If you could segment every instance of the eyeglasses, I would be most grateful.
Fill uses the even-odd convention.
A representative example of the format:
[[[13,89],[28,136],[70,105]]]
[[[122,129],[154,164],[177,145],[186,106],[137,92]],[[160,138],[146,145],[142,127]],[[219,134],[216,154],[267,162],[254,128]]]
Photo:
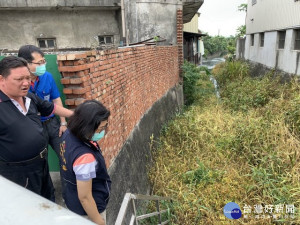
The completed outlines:
[[[101,131],[106,129],[108,126],[108,121],[105,125],[100,127],[101,126],[98,127],[96,131],[102,132]]]
[[[46,61],[47,60],[43,59],[38,62],[31,62],[31,64],[42,65],[46,63]]]

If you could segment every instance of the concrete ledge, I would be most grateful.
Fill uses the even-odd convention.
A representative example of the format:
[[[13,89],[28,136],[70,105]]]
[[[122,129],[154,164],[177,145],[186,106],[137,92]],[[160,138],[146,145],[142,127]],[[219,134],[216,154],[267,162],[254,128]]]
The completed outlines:
[[[67,0],[69,1],[61,0],[29,0],[25,1],[15,0],[4,0],[0,1],[0,10],[3,9],[12,9],[10,10],[17,9],[22,9],[20,8],[26,9],[26,8],[30,9],[45,8],[45,9],[52,8],[69,7],[73,8],[80,7],[104,7],[108,8],[110,7],[114,7],[117,9],[121,8],[120,7],[120,0],[98,0],[94,1],[88,0]]]

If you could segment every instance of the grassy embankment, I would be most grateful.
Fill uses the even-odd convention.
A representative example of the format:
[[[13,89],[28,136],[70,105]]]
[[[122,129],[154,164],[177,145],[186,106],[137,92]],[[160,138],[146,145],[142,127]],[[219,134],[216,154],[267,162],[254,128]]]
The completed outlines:
[[[299,169],[300,143],[300,84],[294,81],[288,84],[281,84],[278,79],[272,78],[272,74],[267,74],[262,78],[251,78],[248,73],[248,65],[240,62],[229,62],[217,66],[212,72],[220,86],[221,99],[216,98],[213,86],[207,74],[199,75],[199,70],[192,65],[185,63],[184,68],[185,91],[187,102],[190,106],[163,129],[158,148],[153,150],[154,159],[154,166],[150,173],[154,194],[171,197],[173,201],[170,205],[173,213],[172,220],[173,224],[204,225],[231,224],[291,224],[286,221],[293,221],[293,224],[300,224],[300,218],[298,212],[300,197]],[[273,213],[279,204],[294,204],[296,209],[294,218],[287,214],[278,212],[276,216],[281,217],[276,220],[268,218],[269,213],[262,213],[266,218],[255,218],[254,208],[256,204],[267,205],[273,205]],[[242,217],[237,220],[228,220],[223,213],[223,206],[229,202],[236,202],[243,210],[244,204],[253,207],[248,219]]]

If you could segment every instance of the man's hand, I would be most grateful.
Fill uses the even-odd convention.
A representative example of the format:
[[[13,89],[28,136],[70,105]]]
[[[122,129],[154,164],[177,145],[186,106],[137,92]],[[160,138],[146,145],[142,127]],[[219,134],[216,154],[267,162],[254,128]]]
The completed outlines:
[[[59,136],[60,138],[65,131],[66,131],[67,127],[68,126],[62,125],[61,124],[59,131]]]

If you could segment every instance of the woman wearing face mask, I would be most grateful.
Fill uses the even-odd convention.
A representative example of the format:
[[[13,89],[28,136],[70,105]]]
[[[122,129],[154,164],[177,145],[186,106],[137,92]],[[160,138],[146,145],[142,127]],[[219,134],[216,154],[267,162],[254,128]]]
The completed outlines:
[[[108,124],[108,119],[111,113],[99,102],[94,100],[90,100],[83,103],[77,107],[68,122],[68,129],[64,134],[60,152],[61,160],[61,173],[66,183],[64,191],[64,199],[67,206],[71,211],[81,215],[87,215],[91,220],[97,224],[105,224],[106,217],[105,215],[105,211],[109,198],[111,181],[107,171],[104,159],[97,141],[104,137]]]

